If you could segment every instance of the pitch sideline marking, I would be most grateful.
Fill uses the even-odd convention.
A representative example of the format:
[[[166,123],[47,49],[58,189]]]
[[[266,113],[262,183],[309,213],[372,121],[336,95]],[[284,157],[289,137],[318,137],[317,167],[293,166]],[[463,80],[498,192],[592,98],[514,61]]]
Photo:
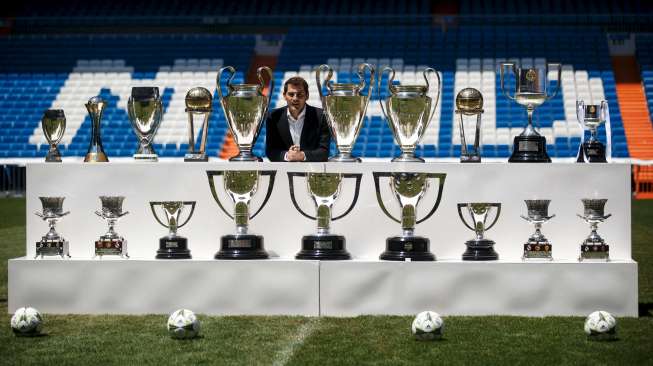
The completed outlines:
[[[292,357],[295,352],[304,342],[307,338],[311,336],[314,331],[318,328],[319,324],[319,318],[315,317],[317,318],[312,318],[306,323],[301,326],[298,330],[296,336],[292,338],[280,352],[278,352],[273,363],[273,366],[281,366],[287,364]]]

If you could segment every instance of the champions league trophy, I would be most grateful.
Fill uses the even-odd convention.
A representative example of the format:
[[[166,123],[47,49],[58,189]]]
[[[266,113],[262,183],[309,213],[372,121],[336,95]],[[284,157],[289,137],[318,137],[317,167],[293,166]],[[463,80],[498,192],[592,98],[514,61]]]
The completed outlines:
[[[161,123],[163,112],[162,101],[159,95],[159,91],[158,87],[133,87],[128,103],[127,108],[129,119],[132,127],[139,141],[139,147],[134,157],[137,160],[150,161],[154,162],[158,161],[158,157],[153,148],[152,142],[157,131]]]
[[[125,197],[121,196],[100,196],[102,206],[101,211],[95,211],[95,214],[107,221],[108,227],[108,231],[95,242],[95,256],[103,257],[103,255],[117,255],[123,258],[129,258],[127,251],[127,241],[114,230],[114,226],[118,222],[120,218],[128,214],[128,211],[122,212],[122,205]]]
[[[607,199],[581,199],[584,207],[584,215],[577,215],[589,224],[590,224],[591,232],[581,245],[581,253],[578,261],[595,259],[596,260],[600,260],[609,261],[609,245],[598,235],[597,230],[598,224],[604,221],[612,215],[610,214],[604,215],[604,209]]]
[[[393,85],[395,70],[387,66],[381,73],[377,92],[382,111],[394,136],[395,142],[399,145],[402,153],[391,161],[408,162],[424,162],[424,159],[415,156],[415,150],[422,138],[435,113],[441,92],[441,81],[438,72],[432,68],[427,68],[422,72],[426,85]],[[390,95],[384,102],[381,98],[381,80],[385,71],[389,71],[388,88]],[[428,96],[430,87],[428,73],[434,74],[437,80],[437,95],[434,100]]]
[[[554,215],[548,216],[548,207],[551,200],[525,200],[527,208],[527,216],[520,215],[525,220],[535,225],[535,231],[524,245],[524,250],[522,259],[545,259],[552,260],[552,246],[546,237],[542,234],[540,230],[543,224],[547,222],[552,218],[556,216]]]
[[[423,222],[432,216],[438,208],[441,200],[446,173],[382,172],[373,172],[377,200],[382,210],[390,219],[401,224],[402,228],[402,235],[386,238],[386,250],[380,255],[380,259],[402,261],[406,260],[419,261],[432,261],[436,258],[430,251],[430,239],[414,235],[415,225]],[[380,178],[390,177],[390,189],[398,202],[401,209],[400,219],[395,218],[386,208],[381,195]],[[428,180],[438,178],[437,197],[429,213],[421,219],[417,219],[417,207],[421,199],[428,190],[430,185]]]
[[[460,116],[459,123],[460,133],[461,155],[460,159],[461,163],[466,163],[470,162],[479,163],[481,162],[481,157],[479,145],[480,143],[480,132],[481,116],[483,112],[483,96],[479,90],[472,88],[464,88],[456,95],[456,108],[455,113]],[[465,137],[464,124],[464,116],[476,116],[475,138],[472,150],[468,152],[468,145]]]
[[[42,259],[45,256],[54,256],[58,255],[64,258],[65,256],[70,257],[69,252],[69,243],[59,234],[55,230],[56,224],[62,217],[69,214],[71,212],[63,212],[62,207],[65,197],[39,197],[42,205],[42,213],[35,212],[36,215],[47,221],[50,229],[46,235],[42,236],[41,240],[36,243],[36,258],[40,255]]]
[[[495,242],[491,240],[484,238],[484,232],[492,228],[499,218],[501,207],[501,203],[460,203],[457,205],[459,215],[465,226],[476,233],[476,238],[466,241],[467,250],[462,255],[463,260],[479,261],[488,260],[498,260],[498,254],[493,248]],[[495,212],[494,218],[488,226],[487,224],[490,212]],[[472,224],[468,223],[465,217],[470,217]],[[465,216],[463,212],[469,215]]]
[[[358,66],[358,73],[359,83],[335,83],[331,81],[333,70],[329,65],[320,65],[315,69],[316,81],[323,109],[329,126],[339,152],[337,156],[331,157],[328,161],[347,162],[360,162],[361,160],[351,155],[353,147],[361,129],[366,110],[372,95],[375,71],[373,65],[363,63]],[[370,70],[370,80],[366,84],[365,77],[365,68]],[[368,85],[368,95],[364,96],[359,93]],[[326,71],[328,76],[321,82],[321,73]],[[323,88],[327,88],[327,96],[323,92]]]
[[[264,248],[264,241],[262,236],[248,233],[249,220],[253,219],[265,206],[272,192],[276,171],[261,171],[251,170],[245,171],[228,170],[224,171],[206,171],[211,192],[215,201],[223,212],[236,223],[236,234],[222,236],[220,251],[215,255],[215,259],[267,259],[268,255]],[[254,214],[250,215],[250,202],[258,190],[260,176],[269,176],[267,193],[259,209]],[[217,193],[215,185],[215,176],[222,176],[224,189],[234,203],[233,215],[226,210]]]
[[[317,233],[303,236],[301,251],[296,255],[296,259],[337,260],[344,260],[352,258],[346,249],[346,240],[344,236],[330,233],[330,223],[343,217],[350,213],[357,201],[359,193],[362,174],[316,173],[288,172],[290,195],[294,206],[302,215],[317,222]],[[354,197],[348,209],[342,214],[332,219],[332,209],[340,194],[342,181],[347,178],[352,178],[356,180]],[[304,212],[297,203],[294,191],[294,177],[305,177],[308,194],[314,202],[316,207],[316,216],[312,216]]]
[[[232,157],[229,161],[263,161],[260,157],[254,156],[251,151],[257,139],[263,119],[266,118],[274,86],[274,81],[271,68],[264,66],[257,69],[259,84],[231,84],[236,72],[235,68],[228,66],[220,69],[217,76],[217,89],[219,98],[231,132],[240,152],[237,156]],[[221,83],[222,75],[225,70],[231,74],[227,82],[229,95],[223,96]],[[266,85],[263,78],[263,73],[267,74],[269,81],[267,86],[268,92],[267,96],[263,94]]]
[[[206,154],[206,147],[208,135],[208,127],[209,119],[212,109],[212,95],[206,88],[200,87],[196,87],[189,90],[185,98],[186,111],[188,114],[188,124],[189,144],[188,151],[185,156],[184,161],[189,162],[208,162],[208,157]],[[202,119],[201,131],[200,129],[201,139],[199,149],[196,149],[195,133],[195,118]]]
[[[159,240],[160,247],[157,251],[156,259],[192,259],[186,238],[177,235],[177,230],[187,224],[194,212],[196,201],[164,201],[162,202],[150,202],[150,206],[153,214],[157,222],[163,226],[169,229],[169,234]],[[180,220],[182,212],[185,211],[185,206],[190,206],[190,212],[185,220]],[[158,207],[162,207],[165,219],[164,222],[160,219],[156,209]]]
[[[532,118],[534,110],[548,100],[556,96],[560,88],[561,82],[561,65],[557,63],[553,64],[548,64],[546,68],[519,68],[513,63],[501,63],[500,78],[501,88],[505,96],[514,101],[518,104],[526,107],[528,115],[528,123],[522,133],[514,138],[514,143],[513,152],[508,162],[552,162],[546,151],[546,138],[538,133],[533,126],[532,122]],[[504,84],[505,79],[504,74],[505,67],[510,67],[516,78],[516,89],[513,97],[510,95]],[[549,82],[548,77],[549,67],[557,67],[557,84],[553,94],[548,95],[547,91]]]
[[[591,133],[589,141],[584,141],[584,132],[581,136],[581,142],[578,155],[577,162],[602,163],[607,162],[606,157],[606,148],[604,144],[599,141],[597,137],[598,133],[598,127],[609,119],[609,114],[608,103],[604,100],[598,105],[585,105],[584,101],[581,100],[576,102],[577,108],[577,118],[584,130],[590,130]],[[611,142],[610,126],[606,124],[607,143],[610,148]]]
[[[108,162],[109,160],[105,152],[104,152],[101,140],[101,120],[103,111],[107,104],[103,99],[98,96],[96,96],[89,99],[85,105],[91,120],[91,139],[89,145],[88,150],[84,159],[84,162]]]
[[[61,154],[57,146],[63,137],[66,126],[66,118],[63,109],[49,109],[44,112],[41,122],[42,129],[45,137],[49,145],[49,150],[45,158],[45,162],[62,162]]]

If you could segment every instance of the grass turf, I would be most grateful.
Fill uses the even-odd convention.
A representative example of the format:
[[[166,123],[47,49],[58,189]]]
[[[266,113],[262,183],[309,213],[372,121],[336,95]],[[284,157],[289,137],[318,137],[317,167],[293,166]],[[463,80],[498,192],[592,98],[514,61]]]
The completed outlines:
[[[382,316],[366,316],[351,318],[257,317],[221,317],[199,316],[202,324],[202,337],[185,342],[169,339],[165,329],[166,315],[128,316],[45,315],[45,336],[33,338],[16,338],[11,331],[7,311],[7,259],[25,255],[25,207],[23,199],[0,199],[0,310],[0,352],[0,365],[57,364],[144,364],[289,364],[294,365],[317,364],[476,364],[481,365],[504,364],[628,364],[653,364],[653,319],[651,311],[653,300],[653,249],[650,244],[653,233],[653,201],[633,201],[633,258],[639,262],[639,289],[641,318],[618,318],[618,340],[610,342],[588,341],[582,332],[583,318],[577,317],[528,318],[524,317],[445,317],[445,338],[437,342],[417,342],[409,335],[410,317]]]

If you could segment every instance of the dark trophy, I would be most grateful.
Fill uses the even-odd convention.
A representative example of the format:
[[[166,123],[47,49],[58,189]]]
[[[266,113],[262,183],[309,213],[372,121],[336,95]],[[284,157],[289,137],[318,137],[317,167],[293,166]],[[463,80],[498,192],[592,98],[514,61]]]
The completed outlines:
[[[456,98],[456,108],[455,113],[460,116],[459,121],[460,135],[461,151],[461,155],[460,159],[461,163],[466,163],[470,162],[477,163],[481,163],[481,157],[479,145],[480,144],[481,116],[483,112],[483,96],[477,89],[471,88],[465,88],[459,92]],[[464,120],[470,117],[475,117],[475,137],[473,147],[470,152],[465,136]]]
[[[344,260],[352,258],[346,249],[346,240],[344,236],[330,233],[330,223],[349,214],[357,202],[362,174],[316,173],[288,172],[290,195],[295,208],[304,216],[317,222],[317,233],[303,236],[301,251],[296,255],[296,259],[335,260]],[[348,209],[342,214],[332,219],[332,209],[339,196],[342,182],[346,178],[354,178],[356,182],[354,198]],[[316,216],[312,216],[304,212],[297,203],[295,198],[294,177],[305,177],[308,193],[314,202],[316,209]]]
[[[161,202],[150,202],[150,206],[153,214],[157,222],[170,230],[167,236],[160,238],[159,243],[160,247],[157,251],[156,259],[192,259],[188,245],[187,238],[177,235],[177,230],[185,225],[189,221],[193,214],[195,207],[195,201],[165,201]],[[190,206],[190,212],[184,221],[180,220],[182,214],[186,206]],[[165,218],[165,222],[160,219],[156,209],[157,207],[161,207]]]
[[[101,211],[95,211],[96,215],[106,220],[108,225],[108,231],[95,242],[95,255],[101,258],[105,255],[116,255],[122,258],[129,258],[127,251],[127,241],[114,230],[115,225],[121,218],[130,212],[122,212],[122,205],[125,197],[121,196],[100,196],[102,206]]]
[[[200,87],[196,87],[189,90],[185,97],[186,111],[188,114],[188,123],[189,145],[188,151],[185,156],[184,161],[189,162],[208,162],[208,157],[206,154],[206,147],[208,135],[208,127],[209,119],[212,109],[212,95],[206,88]],[[201,130],[200,128],[201,140],[200,147],[196,150],[195,133],[195,118],[201,119]]]
[[[499,256],[493,247],[495,242],[489,239],[484,238],[484,232],[493,227],[497,221],[501,210],[501,203],[460,203],[457,205],[459,215],[465,226],[476,233],[476,238],[466,241],[467,250],[462,255],[463,260],[479,261],[490,260],[498,260]],[[489,225],[487,223],[491,212],[495,212],[495,216]],[[468,223],[465,217],[470,217],[472,224]]]
[[[158,87],[133,87],[128,103],[127,108],[129,119],[132,127],[139,141],[139,146],[137,151],[134,155],[134,159],[138,160],[155,162],[159,160],[152,145],[155,135],[161,123],[163,112],[162,101],[160,96]]]
[[[579,150],[577,162],[602,163],[607,162],[606,157],[606,146],[597,139],[598,128],[601,124],[605,123],[609,115],[608,104],[605,100],[598,105],[585,105],[583,100],[577,101],[577,118],[584,130],[589,129],[591,133],[589,141],[584,141],[584,132],[581,136],[582,141]],[[610,135],[608,130],[608,144],[610,144]]]
[[[386,238],[386,250],[380,255],[380,259],[387,260],[403,261],[407,260],[416,261],[435,261],[435,255],[430,252],[430,240],[425,237],[415,235],[415,225],[423,222],[432,216],[438,208],[441,200],[446,173],[384,172],[373,172],[377,200],[382,210],[390,219],[401,224],[402,235]],[[438,178],[437,197],[430,212],[421,219],[417,219],[417,207],[421,199],[429,188],[429,180]],[[398,202],[401,210],[400,219],[390,214],[385,205],[381,196],[380,178],[389,178],[390,189]]]
[[[91,119],[91,138],[88,150],[83,162],[108,162],[109,160],[105,152],[104,152],[101,140],[101,122],[103,110],[106,106],[106,102],[98,96],[96,96],[89,99],[85,105]]]
[[[268,255],[264,248],[264,241],[262,236],[248,233],[249,220],[253,219],[265,206],[272,192],[276,171],[262,171],[250,170],[246,171],[229,170],[225,171],[206,171],[212,195],[219,207],[227,216],[235,221],[236,227],[236,234],[222,236],[220,251],[216,253],[215,259],[267,259]],[[268,188],[265,198],[259,209],[251,216],[249,203],[258,190],[259,180],[261,175],[269,177]],[[223,176],[223,186],[225,191],[229,196],[234,204],[233,215],[226,210],[217,193],[214,180],[216,176]]]
[[[36,212],[35,214],[48,222],[49,230],[47,234],[43,236],[40,241],[36,242],[36,253],[35,257],[54,256],[58,255],[64,258],[65,256],[70,257],[69,252],[69,243],[55,230],[56,224],[61,218],[70,212],[63,212],[62,207],[65,197],[39,197],[42,204],[42,212]]]
[[[555,215],[548,216],[548,207],[551,200],[525,200],[527,208],[527,216],[520,216],[525,220],[535,225],[535,231],[524,245],[523,260],[538,259],[543,259],[552,260],[552,246],[548,239],[541,233],[541,226],[555,216]]]
[[[581,199],[584,207],[584,215],[577,215],[589,224],[590,224],[591,232],[589,236],[584,240],[581,246],[581,253],[578,261],[589,260],[596,260],[609,261],[609,245],[601,238],[597,232],[598,224],[604,221],[612,215],[610,214],[604,215],[604,209],[607,199]]]
[[[41,122],[43,133],[49,145],[49,149],[44,162],[62,162],[61,154],[57,146],[63,137],[66,126],[66,118],[63,109],[49,109],[44,112]]]

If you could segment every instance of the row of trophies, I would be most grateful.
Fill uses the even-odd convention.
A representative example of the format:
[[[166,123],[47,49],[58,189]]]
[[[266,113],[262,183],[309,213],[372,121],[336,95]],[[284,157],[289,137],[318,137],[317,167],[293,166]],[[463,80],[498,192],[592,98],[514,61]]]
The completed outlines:
[[[423,70],[425,85],[394,84],[395,70],[386,66],[380,75],[387,73],[388,98],[381,100],[381,77],[378,81],[377,93],[383,113],[402,153],[392,161],[402,162],[424,162],[422,158],[415,156],[415,151],[433,117],[440,97],[441,81],[438,72],[431,68]],[[315,69],[316,80],[325,116],[339,153],[329,161],[354,162],[361,160],[352,156],[353,147],[361,129],[369,102],[373,93],[375,71],[372,65],[361,63],[358,67],[359,83],[336,83],[332,81],[333,69],[327,65],[321,65]],[[544,68],[519,68],[513,63],[503,63],[500,70],[501,87],[504,95],[527,109],[528,122],[523,132],[514,138],[513,151],[508,162],[551,162],[546,150],[546,138],[537,132],[532,123],[533,110],[557,94],[560,88],[561,64],[549,64]],[[240,152],[231,161],[261,161],[251,152],[269,108],[273,86],[272,70],[261,66],[257,71],[259,84],[232,84],[236,70],[228,65],[219,70],[217,77],[217,94],[229,127]],[[134,159],[146,161],[158,161],[152,143],[164,113],[158,87],[133,87],[128,102],[128,114],[131,125],[139,141],[139,146]],[[483,110],[483,95],[475,88],[465,88],[456,95],[456,114],[460,116],[461,162],[480,162],[480,127]],[[210,91],[202,87],[195,87],[188,91],[185,100],[188,123],[189,149],[184,161],[208,161],[206,146],[213,98]],[[581,99],[577,103],[577,119],[584,129],[592,131],[590,139],[586,142],[583,135],[577,162],[606,162],[606,148],[597,138],[598,127],[607,121],[609,127],[609,112],[606,100],[597,105],[587,105]],[[85,104],[92,122],[91,139],[84,162],[109,162],[100,138],[100,124],[106,101],[94,96]],[[50,147],[45,162],[61,162],[61,155],[57,147],[63,136],[66,124],[64,111],[59,109],[46,110],[42,119],[42,129]],[[477,119],[473,145],[468,146],[464,130],[464,121],[467,117]],[[553,92],[548,94],[549,83],[548,76],[549,67],[557,69],[557,84]],[[515,77],[515,89],[512,96],[503,82],[507,79],[505,70],[510,70]],[[429,96],[429,75],[437,81],[437,93],[434,99]],[[230,74],[227,80],[228,95],[223,95],[222,82],[224,71]],[[201,121],[200,146],[196,146],[195,125]],[[610,132],[608,128],[608,151],[610,151]],[[369,81],[365,80],[366,70],[369,70]],[[368,84],[367,95],[361,94]]]
[[[402,260],[431,261],[436,259],[431,252],[429,239],[415,234],[415,226],[431,217],[437,209],[441,200],[446,174],[442,173],[373,172],[377,200],[381,209],[390,219],[401,224],[402,234],[386,239],[386,249],[379,257],[383,260]],[[317,232],[302,237],[302,250],[296,255],[296,259],[343,260],[352,258],[346,249],[345,236],[330,233],[330,223],[350,214],[358,199],[362,174],[288,172],[290,196],[295,208],[304,216],[317,222]],[[263,236],[248,233],[249,221],[261,211],[268,201],[274,185],[275,171],[247,171],[206,171],[212,195],[219,207],[236,225],[235,233],[222,236],[220,250],[215,256],[216,259],[266,259],[268,255],[264,248]],[[462,260],[498,260],[498,255],[494,249],[494,241],[485,238],[484,233],[496,224],[501,210],[501,203],[474,202],[457,204],[458,213],[465,226],[476,233],[475,238],[466,242],[467,249],[462,256]],[[187,224],[193,214],[196,202],[191,201],[150,202],[151,210],[157,222],[170,230],[169,234],[161,239],[156,258],[163,259],[191,258],[186,238],[177,235],[177,230]],[[127,241],[113,229],[119,219],[127,214],[122,208],[124,196],[100,196],[102,208],[96,214],[107,221],[109,230],[95,242],[95,256],[112,255],[127,256]],[[36,245],[36,256],[55,255],[68,256],[68,242],[54,230],[57,221],[70,212],[63,212],[64,197],[40,197],[42,204],[42,213],[35,213],[49,223],[50,230]],[[583,199],[584,215],[578,215],[591,225],[591,234],[582,242],[579,260],[590,259],[609,260],[609,247],[597,233],[597,225],[611,216],[603,214],[607,199]],[[535,226],[535,231],[524,245],[523,259],[552,259],[552,245],[541,232],[541,226],[553,217],[548,215],[549,200],[526,200],[528,216],[521,216]],[[351,205],[340,215],[332,217],[332,209],[340,193],[343,179],[355,179],[355,188]],[[295,197],[295,180],[298,176],[305,179],[307,191],[314,204],[316,214],[312,215],[301,209]],[[383,201],[380,186],[385,178],[400,208],[399,219],[389,212]],[[418,220],[417,207],[432,183],[437,189],[437,197],[426,215]],[[267,191],[260,207],[251,214],[250,202],[258,190],[260,176],[268,176]],[[221,177],[224,190],[233,203],[233,210],[227,210],[216,191],[216,177]],[[186,218],[182,220],[182,212],[190,210]],[[157,214],[162,209],[163,215]]]

